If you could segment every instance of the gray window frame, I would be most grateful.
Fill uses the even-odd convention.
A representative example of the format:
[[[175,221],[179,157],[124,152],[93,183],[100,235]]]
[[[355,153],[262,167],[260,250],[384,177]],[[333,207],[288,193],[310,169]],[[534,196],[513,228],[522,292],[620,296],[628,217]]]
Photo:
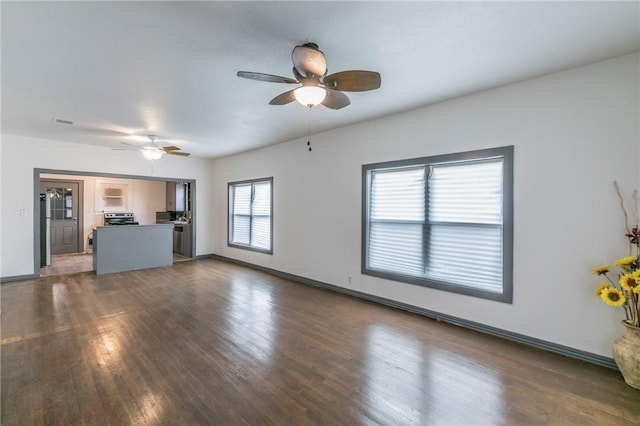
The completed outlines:
[[[266,254],[273,254],[273,218],[274,214],[273,203],[274,192],[273,177],[269,177],[267,178],[259,178],[232,182],[228,182],[227,187],[227,246]],[[235,243],[231,241],[233,221],[233,201],[231,198],[231,192],[230,190],[232,186],[251,184],[253,194],[253,184],[262,182],[269,182],[270,186],[270,249],[265,249],[249,245]]]
[[[514,146],[509,146],[500,147],[417,158],[368,164],[362,165],[362,223],[361,274],[392,280],[490,300],[511,304],[513,300],[513,166]],[[495,159],[503,158],[503,222],[502,257],[503,261],[502,278],[502,293],[493,292],[462,286],[448,282],[369,269],[367,266],[369,226],[369,196],[371,171],[381,169],[403,168],[422,165],[431,166],[436,165]],[[425,187],[426,197],[425,204],[427,209],[429,193]],[[423,248],[427,247],[425,241]]]

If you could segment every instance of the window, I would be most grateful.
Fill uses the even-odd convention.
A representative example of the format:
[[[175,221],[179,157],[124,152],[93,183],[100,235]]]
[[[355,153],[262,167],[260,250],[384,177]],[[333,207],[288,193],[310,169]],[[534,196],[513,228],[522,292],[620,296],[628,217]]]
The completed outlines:
[[[239,182],[228,183],[228,245],[231,246],[272,254],[272,188],[273,178],[266,178]]]
[[[365,165],[363,167],[363,244],[362,273],[375,276],[508,303],[512,303],[512,257],[513,223],[512,216],[513,146],[431,157]]]

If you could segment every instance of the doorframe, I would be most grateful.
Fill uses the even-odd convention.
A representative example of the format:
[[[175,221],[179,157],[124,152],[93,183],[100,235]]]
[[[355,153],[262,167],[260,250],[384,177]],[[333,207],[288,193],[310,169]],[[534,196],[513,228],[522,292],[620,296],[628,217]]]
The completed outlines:
[[[152,181],[175,182],[191,183],[192,191],[192,209],[191,213],[192,235],[191,248],[192,258],[196,258],[197,203],[197,188],[195,179],[134,175],[107,173],[83,171],[40,168],[34,168],[34,189],[33,193],[34,213],[33,217],[34,221],[33,225],[34,233],[34,275],[40,277],[40,264],[41,260],[40,251],[40,202],[39,198],[40,190],[41,174],[55,174],[76,176],[99,177],[127,179],[145,180]],[[52,178],[46,178],[42,180],[49,180]],[[82,216],[84,219],[84,206]],[[79,234],[79,238],[83,237]],[[84,244],[84,240],[80,241]],[[83,198],[85,193],[82,193]]]
[[[38,200],[39,202],[40,187],[42,182],[48,182],[74,183],[78,184],[78,192],[77,225],[77,236],[78,250],[76,253],[84,252],[84,236],[83,238],[84,230],[84,181],[80,180],[62,179],[44,178],[39,180],[38,189]],[[40,216],[42,212],[38,211],[38,220],[40,220]],[[40,244],[39,239],[38,240],[38,244]]]

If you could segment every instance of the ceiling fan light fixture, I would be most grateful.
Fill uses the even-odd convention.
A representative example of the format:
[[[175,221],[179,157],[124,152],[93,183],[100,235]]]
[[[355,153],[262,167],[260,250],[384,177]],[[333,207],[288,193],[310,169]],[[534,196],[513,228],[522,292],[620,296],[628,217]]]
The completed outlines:
[[[310,108],[319,104],[323,102],[327,94],[326,90],[324,88],[316,86],[303,86],[294,90],[293,94],[296,100],[301,104]]]
[[[160,159],[164,153],[164,151],[158,148],[152,147],[144,147],[142,151],[143,156],[147,159],[153,161]]]

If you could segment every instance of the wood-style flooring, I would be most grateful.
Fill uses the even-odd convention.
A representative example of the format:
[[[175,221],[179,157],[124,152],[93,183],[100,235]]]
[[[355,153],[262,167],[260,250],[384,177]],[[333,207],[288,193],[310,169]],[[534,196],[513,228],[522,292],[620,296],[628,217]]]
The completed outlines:
[[[102,275],[83,273],[8,283],[1,285],[1,425],[310,425],[640,425],[640,392],[626,385],[617,371],[578,361],[327,290],[312,287],[215,259],[202,259],[157,269]]]
[[[40,276],[43,277],[69,274],[73,274],[81,272],[88,272],[93,271],[93,255],[85,253],[73,253],[69,254],[51,255],[51,264],[52,265],[40,268]],[[173,253],[173,263],[191,260],[193,259],[181,255],[177,253]]]

